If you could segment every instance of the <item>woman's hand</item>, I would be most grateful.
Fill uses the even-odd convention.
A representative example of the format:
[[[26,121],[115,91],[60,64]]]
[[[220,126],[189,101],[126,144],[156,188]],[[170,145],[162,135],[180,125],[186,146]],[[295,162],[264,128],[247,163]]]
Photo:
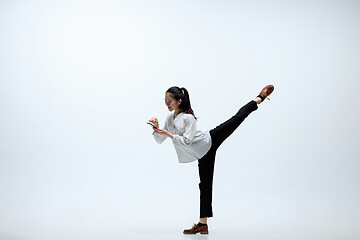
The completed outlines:
[[[152,123],[158,128],[159,128],[158,119],[155,117],[152,118],[148,121]],[[154,130],[156,129],[154,128],[153,128]]]
[[[153,130],[159,134],[164,135],[165,135],[171,138],[173,138],[173,135],[165,129],[161,129],[157,128],[159,129],[155,129]]]

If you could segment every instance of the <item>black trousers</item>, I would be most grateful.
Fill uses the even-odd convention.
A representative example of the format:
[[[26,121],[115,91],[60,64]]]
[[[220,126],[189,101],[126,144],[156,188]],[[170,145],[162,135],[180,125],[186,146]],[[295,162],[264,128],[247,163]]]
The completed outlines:
[[[258,107],[256,101],[251,101],[244,106],[231,118],[210,131],[210,133],[212,140],[212,145],[210,149],[205,156],[198,160],[198,164],[200,181],[199,185],[200,193],[200,218],[209,217],[213,217],[212,206],[212,198],[213,180],[216,151],[226,138],[228,138],[243,121],[251,112],[255,111]]]

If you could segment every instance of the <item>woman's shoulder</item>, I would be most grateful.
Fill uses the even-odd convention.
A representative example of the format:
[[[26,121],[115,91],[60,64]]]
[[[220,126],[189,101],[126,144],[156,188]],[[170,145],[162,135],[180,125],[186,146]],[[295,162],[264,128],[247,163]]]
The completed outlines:
[[[195,117],[193,117],[195,116],[189,113],[183,113],[182,115],[184,116],[182,116],[184,120],[189,121],[196,121]]]

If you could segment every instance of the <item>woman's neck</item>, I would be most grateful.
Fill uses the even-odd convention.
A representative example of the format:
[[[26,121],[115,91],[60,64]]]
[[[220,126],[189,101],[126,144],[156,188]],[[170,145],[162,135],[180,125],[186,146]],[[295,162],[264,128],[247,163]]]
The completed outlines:
[[[180,114],[182,111],[180,109],[176,109],[174,113],[174,118],[176,118],[178,114]]]

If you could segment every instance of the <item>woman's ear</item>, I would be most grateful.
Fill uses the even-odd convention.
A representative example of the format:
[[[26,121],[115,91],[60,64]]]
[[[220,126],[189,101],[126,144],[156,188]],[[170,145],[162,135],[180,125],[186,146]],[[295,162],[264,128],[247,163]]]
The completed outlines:
[[[178,101],[178,105],[180,105],[182,101],[182,99],[179,99]]]

